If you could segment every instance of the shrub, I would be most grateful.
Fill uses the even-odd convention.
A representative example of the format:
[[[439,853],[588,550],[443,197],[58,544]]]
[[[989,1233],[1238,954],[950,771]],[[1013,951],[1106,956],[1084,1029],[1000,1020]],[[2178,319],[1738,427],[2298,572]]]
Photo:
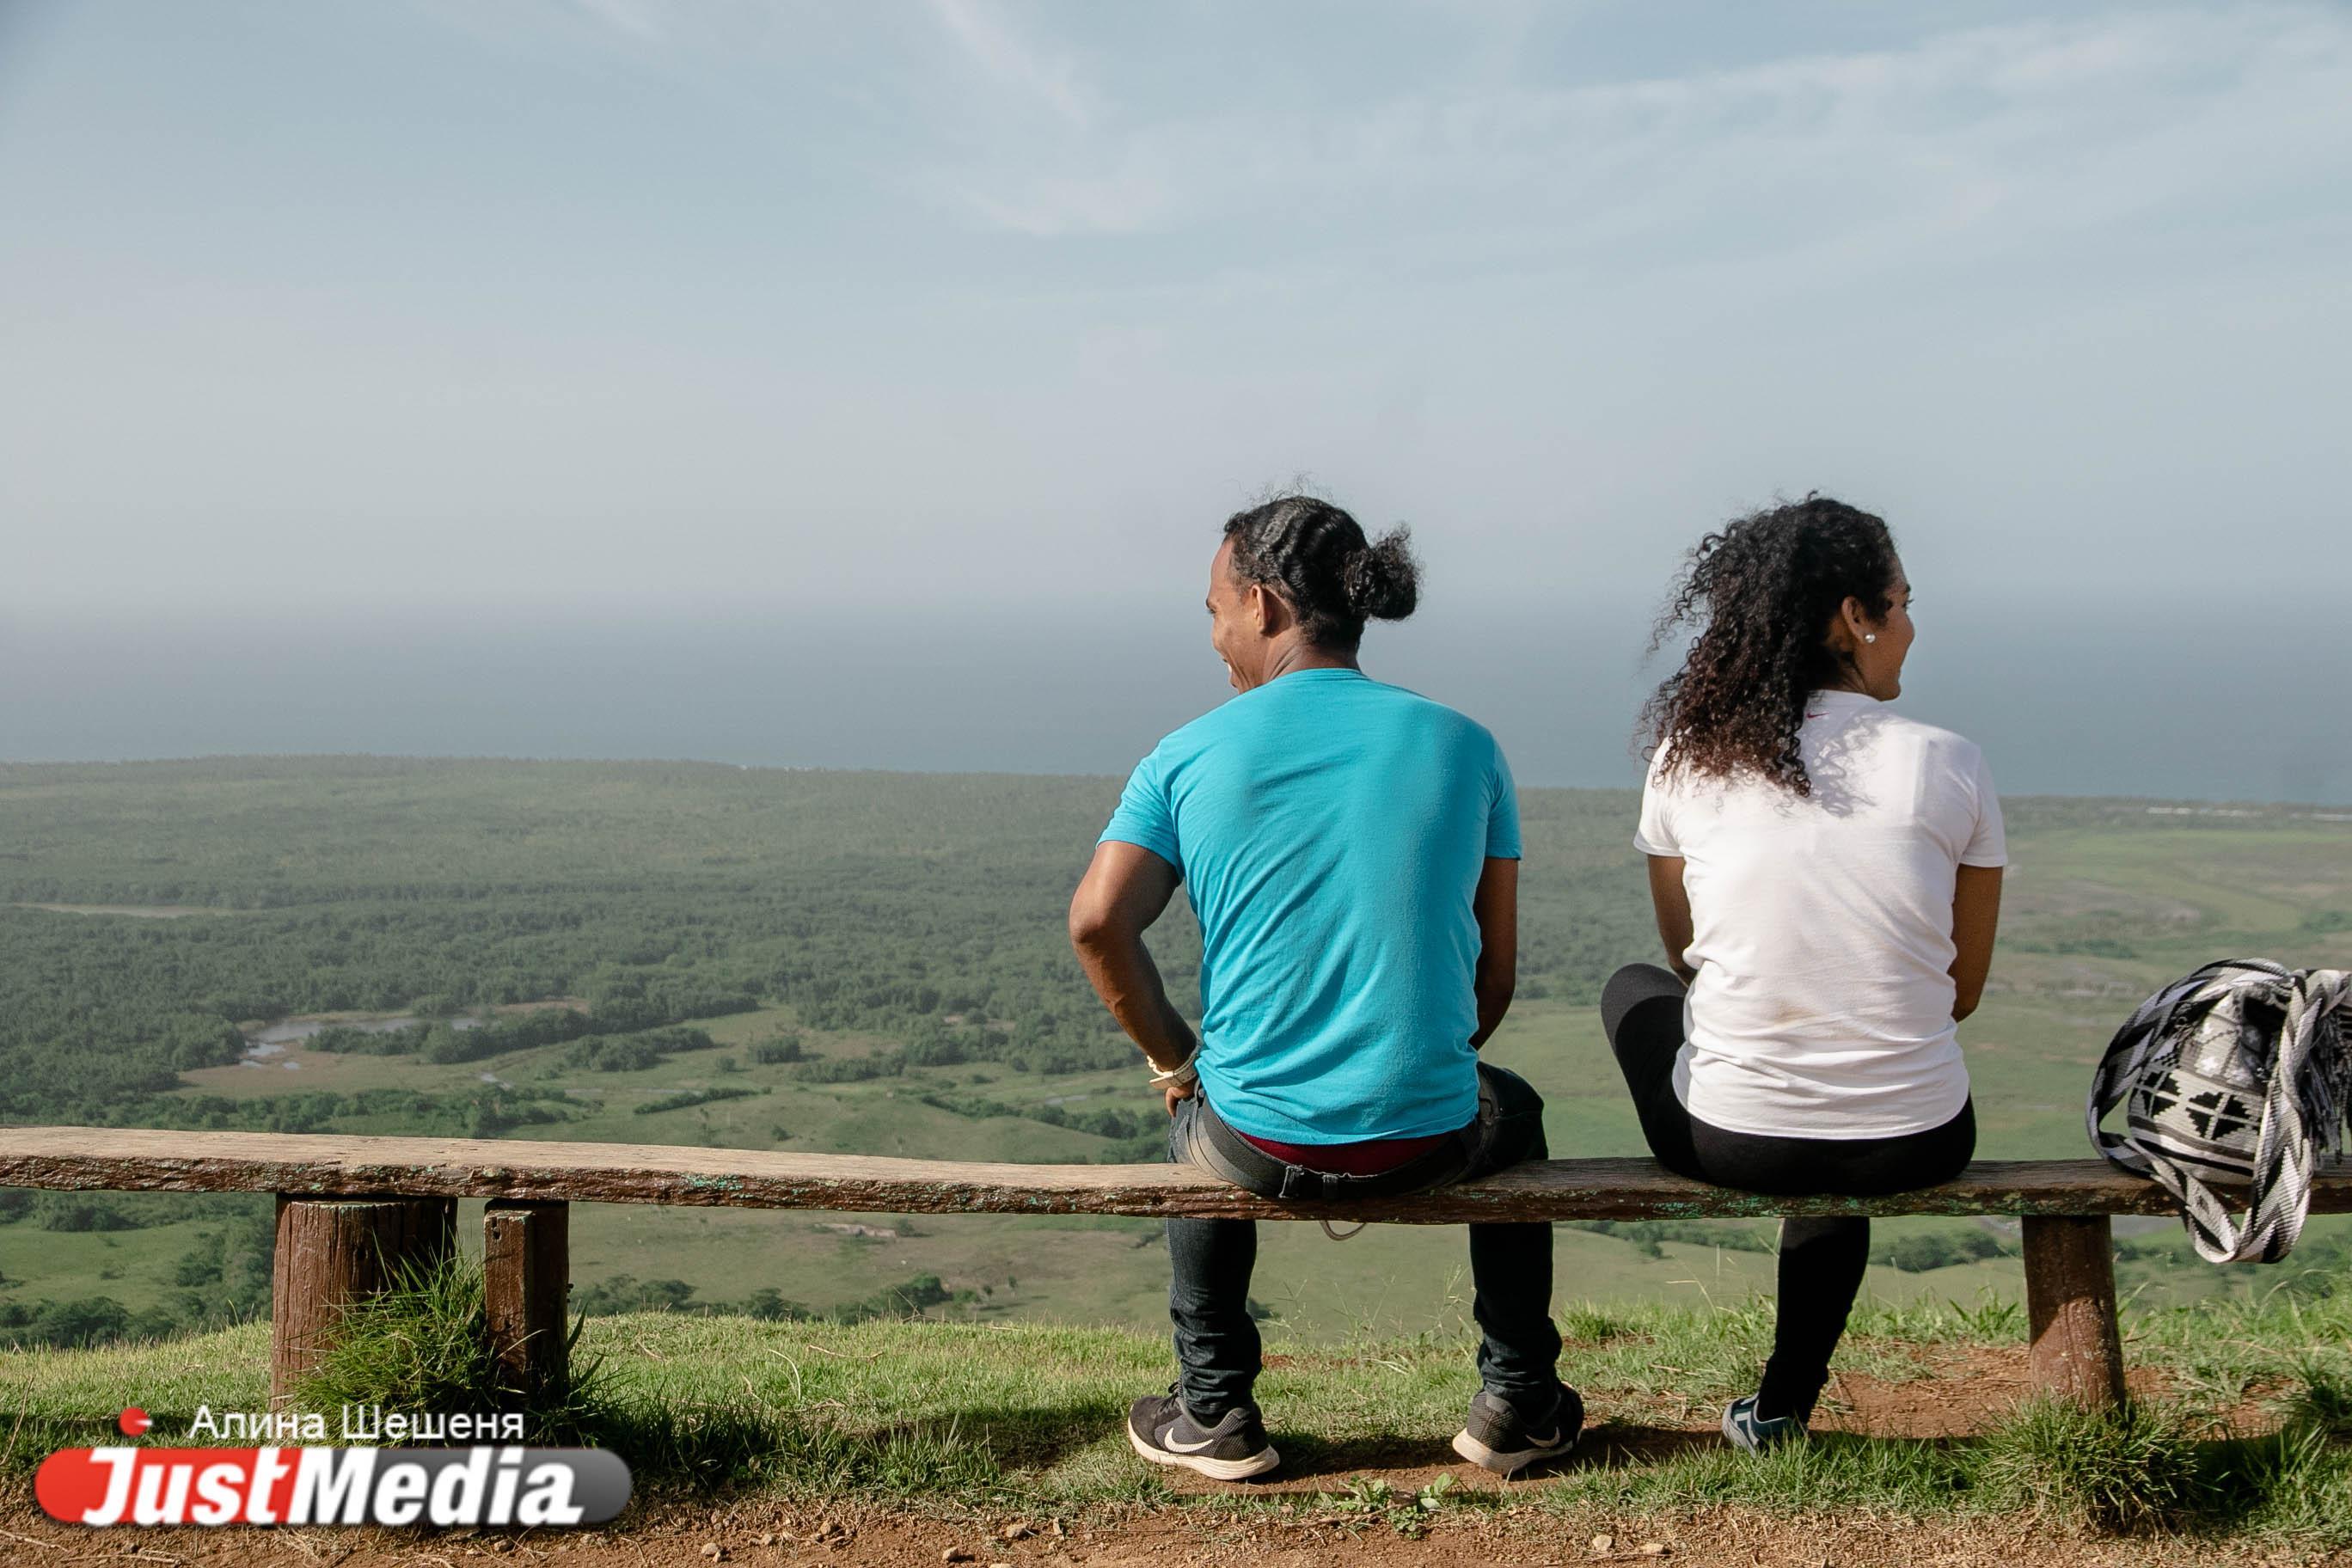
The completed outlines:
[[[42,1230],[64,1233],[110,1232],[140,1228],[143,1221],[110,1201],[60,1193],[44,1194],[33,1206],[37,1223]]]
[[[682,1110],[714,1102],[751,1097],[767,1091],[750,1088],[719,1087],[699,1089],[683,1090],[633,1107],[633,1114],[643,1115]]]
[[[68,1300],[0,1305],[0,1343],[61,1348],[79,1348],[114,1342],[130,1335],[133,1317],[121,1301],[103,1296]]]
[[[352,1405],[439,1411],[476,1411],[520,1407],[539,1436],[561,1439],[577,1434],[595,1412],[600,1379],[596,1364],[572,1365],[568,1390],[560,1396],[524,1397],[525,1391],[511,1387],[493,1350],[480,1265],[451,1254],[431,1264],[400,1269],[391,1290],[352,1305],[310,1373],[298,1382],[293,1403],[299,1408],[320,1410]],[[580,1327],[575,1321],[566,1352],[576,1342]]]
[[[1979,1469],[1980,1488],[2008,1506],[2032,1508],[2102,1529],[2121,1531],[2177,1524],[2195,1513],[2210,1500],[2211,1483],[2200,1461],[2198,1446],[2179,1415],[2137,1403],[2111,1412],[2050,1398],[2028,1402],[1986,1439]]]
[[[710,1048],[716,1044],[702,1029],[684,1027],[656,1028],[632,1035],[588,1037],[576,1042],[564,1058],[569,1065],[598,1071],[622,1071],[643,1070],[657,1065],[665,1055]]]
[[[631,1312],[685,1310],[696,1289],[683,1280],[669,1279],[640,1281],[625,1273],[572,1292],[572,1307],[583,1316],[606,1316]]]
[[[866,1299],[840,1305],[828,1315],[838,1322],[856,1322],[877,1318],[919,1318],[930,1306],[978,1300],[977,1293],[969,1289],[950,1291],[936,1274],[922,1274],[895,1286],[886,1287]]]
[[[1662,1243],[1705,1246],[1735,1251],[1769,1253],[1777,1246],[1770,1234],[1737,1221],[1708,1221],[1652,1220],[1621,1221],[1560,1221],[1560,1227],[1626,1239],[1644,1257],[1663,1258]]]
[[[2289,1400],[2288,1412],[2291,1423],[2313,1429],[2330,1441],[2352,1441],[2352,1384],[2334,1376],[2308,1360],[2299,1372],[2304,1386]]]
[[[797,1063],[791,1076],[803,1082],[835,1083],[864,1081],[902,1075],[908,1066],[903,1051],[892,1050],[857,1058],[812,1058]]]

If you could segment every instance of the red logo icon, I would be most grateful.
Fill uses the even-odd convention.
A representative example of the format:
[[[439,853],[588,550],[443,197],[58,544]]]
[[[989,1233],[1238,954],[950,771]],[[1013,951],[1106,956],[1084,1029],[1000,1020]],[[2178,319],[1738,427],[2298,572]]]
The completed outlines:
[[[124,1409],[118,1420],[119,1428],[125,1436],[136,1437],[145,1434],[151,1429],[152,1422],[147,1413],[137,1407]]]

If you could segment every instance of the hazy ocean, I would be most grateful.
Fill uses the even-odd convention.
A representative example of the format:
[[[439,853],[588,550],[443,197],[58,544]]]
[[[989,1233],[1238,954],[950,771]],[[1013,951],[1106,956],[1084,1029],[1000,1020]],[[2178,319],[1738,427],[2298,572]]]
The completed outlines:
[[[342,613],[261,605],[107,624],[16,615],[0,619],[0,760],[19,761],[324,752],[703,759],[784,766],[1120,773],[1159,736],[1226,696],[1201,613],[1187,596],[1170,604],[1009,605],[1002,616],[884,606],[863,617],[733,608],[661,612],[517,605]],[[2352,803],[2352,622],[2332,605],[2319,624],[2298,624],[2276,603],[2082,605],[2053,601],[1953,609],[1948,598],[1923,616],[1902,707],[1980,742],[2005,792],[2126,795],[2184,799]],[[1645,605],[1550,601],[1431,610],[1402,626],[1373,627],[1363,650],[1367,670],[1461,707],[1496,730],[1524,784],[1629,786],[1640,779],[1630,734],[1642,694],[1662,671],[1640,663]]]

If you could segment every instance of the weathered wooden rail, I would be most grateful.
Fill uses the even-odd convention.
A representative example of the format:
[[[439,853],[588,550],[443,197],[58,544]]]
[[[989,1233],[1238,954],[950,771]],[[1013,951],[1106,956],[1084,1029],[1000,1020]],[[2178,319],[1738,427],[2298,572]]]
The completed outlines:
[[[2093,1161],[1978,1162],[1952,1183],[1877,1199],[1761,1196],[1690,1183],[1642,1158],[1541,1162],[1435,1193],[1354,1203],[1283,1203],[1254,1197],[1192,1166],[990,1164],[667,1146],[72,1128],[0,1128],[0,1186],[87,1190],[275,1193],[278,1198],[272,1351],[272,1397],[284,1400],[349,1302],[380,1290],[395,1268],[443,1256],[454,1243],[455,1199],[486,1198],[485,1283],[493,1334],[520,1389],[562,1380],[570,1202],[630,1203],[898,1213],[1088,1213],[1146,1216],[1370,1219],[1405,1224],[1839,1215],[1999,1215],[2021,1218],[2033,1381],[2049,1391],[2092,1403],[2121,1400],[2124,1367],[2116,1309],[2110,1215],[2172,1213],[2162,1190]],[[2352,1166],[2337,1166],[2315,1184],[2315,1211],[2352,1212]]]

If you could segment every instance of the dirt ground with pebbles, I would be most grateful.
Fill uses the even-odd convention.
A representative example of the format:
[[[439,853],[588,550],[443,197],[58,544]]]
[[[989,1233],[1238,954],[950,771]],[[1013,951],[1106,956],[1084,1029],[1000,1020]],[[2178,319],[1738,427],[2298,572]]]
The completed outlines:
[[[1440,1568],[1564,1568],[1600,1563],[1659,1563],[1749,1568],[1857,1568],[1883,1564],[1946,1568],[2178,1568],[2182,1564],[2352,1564],[2352,1553],[2308,1554],[2177,1540],[2100,1541],[2019,1521],[1960,1525],[1856,1519],[1780,1519],[1723,1509],[1665,1521],[1549,1517],[1528,1509],[1442,1519],[1417,1540],[1383,1526],[1328,1518],[1238,1522],[1200,1510],[1171,1509],[1070,1520],[953,1521],[848,1509],[830,1514],[748,1503],[721,1510],[680,1507],[631,1518],[626,1530],[560,1532],[396,1531],[378,1530],[88,1530],[60,1525],[20,1508],[0,1512],[0,1560],[11,1564],[252,1568],[487,1568],[495,1561],[562,1568],[1129,1568],[1173,1563],[1212,1568],[1363,1568],[1412,1564]]]

